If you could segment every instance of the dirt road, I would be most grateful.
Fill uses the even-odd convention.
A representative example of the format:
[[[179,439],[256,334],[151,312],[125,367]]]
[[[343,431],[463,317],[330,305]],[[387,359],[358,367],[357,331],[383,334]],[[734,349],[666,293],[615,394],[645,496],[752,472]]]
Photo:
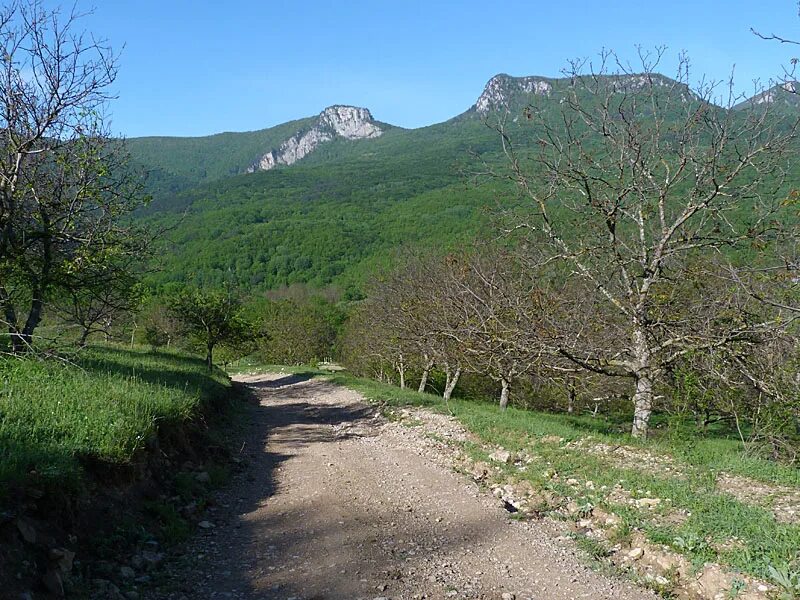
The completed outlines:
[[[250,438],[245,447],[251,467],[218,499],[218,507],[186,552],[187,564],[174,573],[174,593],[161,592],[160,598],[310,599],[444,599],[448,598],[525,599],[638,599],[656,596],[588,569],[561,525],[550,521],[517,521],[475,483],[452,470],[447,445],[435,439],[464,435],[458,424],[436,414],[431,422],[414,427],[383,419],[354,392],[319,380],[287,375],[264,375],[245,379],[259,399],[252,407]]]

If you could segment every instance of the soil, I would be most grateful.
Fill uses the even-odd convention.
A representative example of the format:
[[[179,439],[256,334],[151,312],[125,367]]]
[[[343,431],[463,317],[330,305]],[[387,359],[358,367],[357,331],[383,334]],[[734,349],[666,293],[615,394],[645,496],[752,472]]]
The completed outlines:
[[[454,471],[452,451],[441,439],[466,435],[457,423],[443,415],[421,420],[414,426],[385,419],[356,393],[323,380],[291,375],[263,375],[241,378],[254,395],[242,457],[250,465],[220,496],[192,542],[166,564],[166,581],[144,597],[164,599],[394,599],[484,598],[489,599],[629,599],[656,598],[652,593],[591,569],[568,535],[567,524],[547,519],[518,521],[490,494],[470,479]]]

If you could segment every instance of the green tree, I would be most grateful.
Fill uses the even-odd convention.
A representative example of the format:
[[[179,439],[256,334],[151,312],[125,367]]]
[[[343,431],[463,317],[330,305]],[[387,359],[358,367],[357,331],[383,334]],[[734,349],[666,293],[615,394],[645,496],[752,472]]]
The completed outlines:
[[[47,305],[64,296],[84,296],[82,289],[101,278],[83,276],[88,270],[95,274],[113,272],[105,265],[122,264],[142,251],[145,243],[125,217],[141,204],[140,184],[127,167],[121,143],[111,140],[102,117],[117,73],[116,57],[103,42],[75,32],[77,14],[46,10],[41,3],[31,0],[6,3],[0,10],[0,319],[8,330],[13,352],[23,352],[31,347],[33,335],[43,317]]]
[[[206,349],[206,363],[209,370],[213,368],[213,352],[216,346],[223,344],[230,346],[247,342],[252,336],[252,327],[244,318],[241,302],[228,291],[203,291],[194,289],[182,292],[175,297],[171,309],[172,313],[182,326],[184,333],[193,338]]]

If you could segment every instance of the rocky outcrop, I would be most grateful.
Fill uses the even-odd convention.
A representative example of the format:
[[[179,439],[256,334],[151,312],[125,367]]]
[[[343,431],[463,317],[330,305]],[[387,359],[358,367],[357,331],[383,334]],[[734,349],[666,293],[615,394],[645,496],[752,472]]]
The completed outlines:
[[[797,95],[800,94],[800,83],[793,81],[786,81],[758,94],[736,106],[738,108],[751,105],[773,104],[777,102],[781,102],[787,105],[797,106],[800,102]]]
[[[557,101],[574,82],[568,78],[562,79],[553,79],[535,76],[515,77],[504,74],[498,74],[490,79],[473,107],[474,111],[480,115],[485,115],[491,111],[512,109],[529,104],[532,96],[552,97]],[[698,98],[686,85],[656,73],[604,75],[608,91],[635,94],[643,90],[656,88],[673,89],[683,102]],[[587,89],[592,87],[591,82],[587,82]]]
[[[526,77],[516,78],[503,74],[499,74],[490,79],[474,106],[475,110],[480,114],[484,114],[490,111],[508,107],[511,99],[518,94],[539,95],[549,96],[552,91],[552,84],[544,78],[538,77]]]
[[[313,152],[322,144],[338,138],[352,140],[377,138],[384,132],[375,122],[369,110],[365,108],[337,105],[326,108],[318,117],[315,123],[311,128],[300,131],[282,143],[278,149],[271,150],[259,158],[247,171],[252,172],[269,170],[279,165],[291,165]]]

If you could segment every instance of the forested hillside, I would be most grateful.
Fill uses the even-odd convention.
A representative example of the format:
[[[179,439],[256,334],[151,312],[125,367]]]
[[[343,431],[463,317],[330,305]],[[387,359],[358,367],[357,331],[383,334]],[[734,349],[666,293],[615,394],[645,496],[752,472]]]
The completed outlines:
[[[325,145],[296,165],[259,173],[240,174],[169,194],[158,177],[152,183],[153,202],[141,215],[154,226],[171,228],[160,273],[153,280],[159,283],[186,282],[201,285],[219,285],[228,281],[249,289],[267,289],[304,281],[319,286],[334,283],[349,286],[363,280],[366,267],[384,259],[393,248],[410,243],[451,243],[473,235],[489,215],[485,208],[510,197],[510,186],[475,179],[482,167],[476,155],[495,161],[500,147],[498,134],[473,115],[418,130],[391,129],[375,140],[335,140]],[[140,151],[139,140],[132,140],[133,147]]]
[[[128,140],[133,157],[149,172],[148,186],[155,199],[141,214],[151,226],[168,228],[158,272],[151,280],[154,284],[183,283],[217,286],[227,282],[249,290],[269,289],[300,282],[320,286],[335,283],[357,294],[374,266],[385,260],[393,250],[402,245],[449,245],[472,238],[497,211],[513,207],[517,192],[502,173],[505,162],[499,125],[512,132],[516,145],[525,146],[538,130],[522,126],[531,105],[555,120],[569,80],[499,75],[491,79],[473,107],[447,122],[410,131],[381,124],[383,135],[374,139],[332,139],[295,164],[260,173],[245,172],[262,153],[280,147],[281,141],[311,125],[314,118],[302,119],[261,131],[237,134],[228,133],[202,138],[143,138]],[[663,96],[672,95],[676,120],[682,108],[701,101],[685,86],[658,74],[653,83]],[[644,86],[641,76],[613,76],[608,79],[624,93],[635,94]],[[776,120],[792,108],[795,97],[783,88],[765,91],[781,105]],[[744,108],[756,98],[735,106],[745,119]],[[501,177],[483,177],[490,170]]]

